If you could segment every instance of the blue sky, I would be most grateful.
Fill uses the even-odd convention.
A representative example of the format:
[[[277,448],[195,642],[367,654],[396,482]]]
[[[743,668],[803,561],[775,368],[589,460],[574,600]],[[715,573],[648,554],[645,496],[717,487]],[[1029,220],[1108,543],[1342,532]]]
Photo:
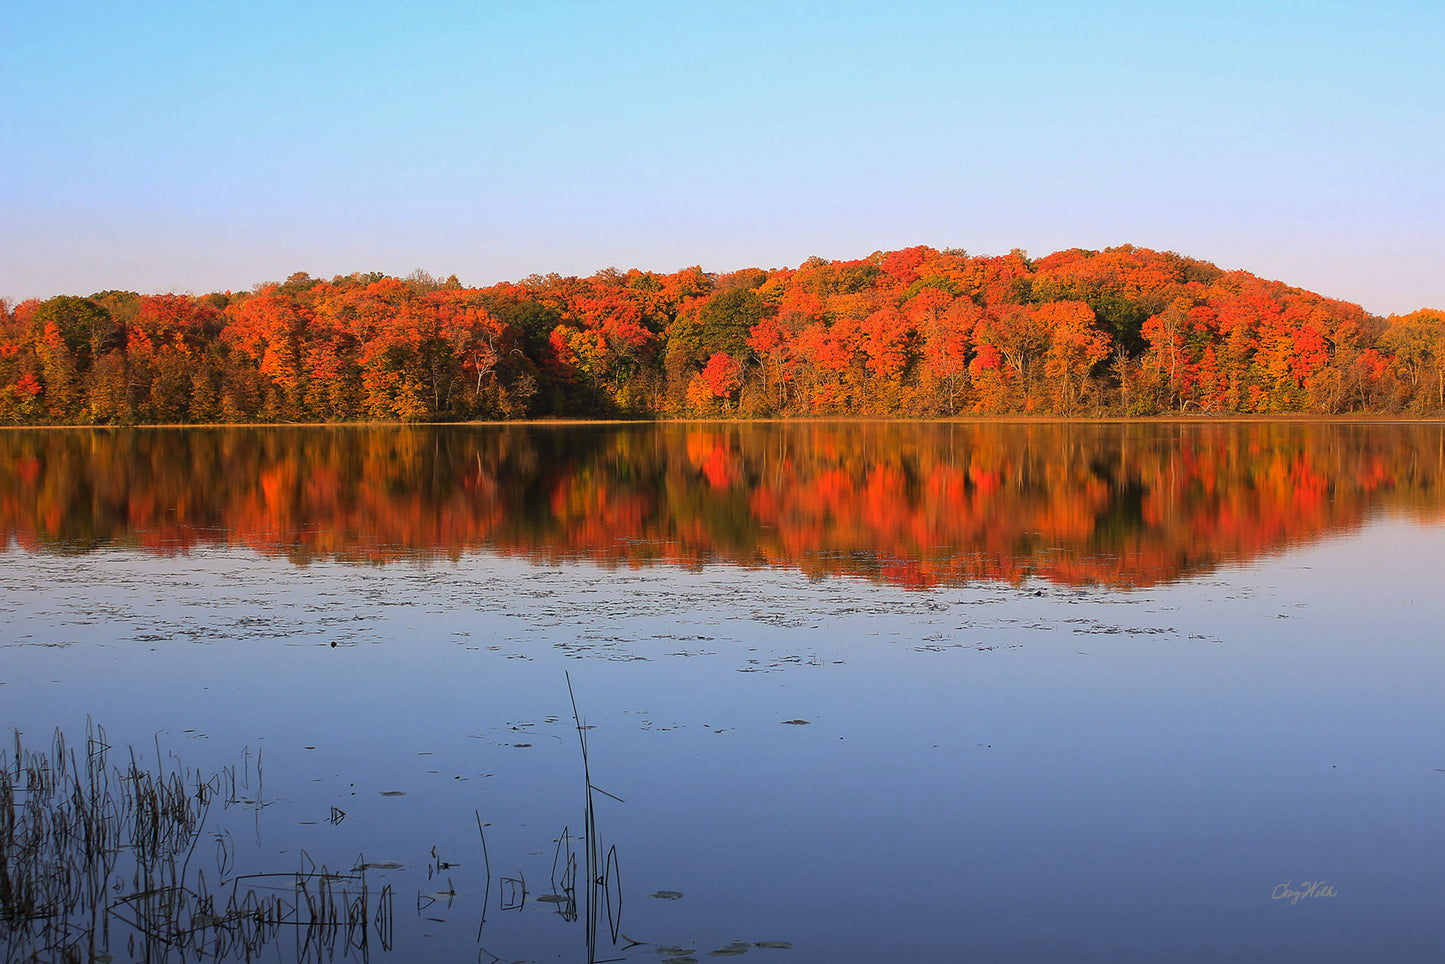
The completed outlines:
[[[1134,244],[1177,251],[1358,302],[1380,314],[1445,305],[1445,6],[1437,3],[944,3],[548,3],[20,2],[7,6],[0,74],[0,295],[14,299],[117,288],[145,291],[241,289],[303,269],[318,277],[369,269],[404,274],[418,267],[478,285],[548,271],[582,275],[610,265],[661,270],[793,266],[811,255],[846,259],[917,243],[986,253]]]

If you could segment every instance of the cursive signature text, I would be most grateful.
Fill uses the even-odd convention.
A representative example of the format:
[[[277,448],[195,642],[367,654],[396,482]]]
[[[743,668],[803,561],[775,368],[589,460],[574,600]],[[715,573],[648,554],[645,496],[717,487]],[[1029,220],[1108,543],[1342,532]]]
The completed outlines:
[[[1304,881],[1296,888],[1291,881],[1276,885],[1272,893],[1272,900],[1287,900],[1292,905],[1297,905],[1302,900],[1329,898],[1336,898],[1338,894],[1334,887],[1323,880],[1317,881]]]

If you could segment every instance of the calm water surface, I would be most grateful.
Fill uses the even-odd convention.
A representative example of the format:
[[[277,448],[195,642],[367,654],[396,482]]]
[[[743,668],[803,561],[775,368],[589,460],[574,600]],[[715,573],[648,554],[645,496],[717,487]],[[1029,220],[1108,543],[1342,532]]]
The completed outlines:
[[[187,895],[245,892],[247,875],[342,871],[368,902],[362,930],[304,920],[249,931],[251,944],[217,942],[228,923],[190,916],[186,941],[134,923],[135,864],[121,861],[106,875],[110,906],[59,941],[116,960],[198,960],[200,949],[275,959],[588,960],[585,872],[567,892],[565,839],[584,833],[585,783],[567,676],[587,725],[588,767],[595,793],[597,838],[617,855],[599,896],[597,960],[707,959],[717,949],[778,962],[893,960],[1439,960],[1445,953],[1445,702],[1445,598],[1445,436],[1440,425],[830,425],[0,433],[0,724],[21,731],[22,752],[47,751],[57,726],[84,752],[87,717],[104,726],[112,765],[221,776],[180,877]],[[0,933],[5,959],[24,959],[35,943],[11,920]]]

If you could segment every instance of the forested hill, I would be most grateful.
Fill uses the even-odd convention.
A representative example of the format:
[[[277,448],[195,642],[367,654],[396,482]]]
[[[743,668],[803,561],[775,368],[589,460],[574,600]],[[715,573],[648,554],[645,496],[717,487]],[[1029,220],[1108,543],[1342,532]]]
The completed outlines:
[[[988,258],[918,246],[852,261],[810,260],[796,268],[711,274],[696,266],[669,274],[608,269],[586,278],[546,275],[477,289],[417,272],[403,280],[374,273],[314,279],[304,273],[243,293],[145,295],[116,291],[0,306],[0,422],[110,424],[183,422],[509,419],[554,416],[596,417],[834,415],[947,417],[976,414],[1124,415],[1262,413],[1445,413],[1445,312],[1429,309],[1383,319],[1354,305],[1175,254],[1125,246],[1099,252],[1073,249],[1030,260],[1022,251]]]

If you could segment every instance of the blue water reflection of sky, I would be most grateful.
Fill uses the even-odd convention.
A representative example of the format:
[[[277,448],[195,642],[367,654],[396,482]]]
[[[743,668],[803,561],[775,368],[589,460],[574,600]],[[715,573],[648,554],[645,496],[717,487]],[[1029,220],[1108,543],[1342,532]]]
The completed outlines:
[[[477,554],[455,562],[366,568],[327,563],[303,567],[219,549],[168,559],[116,552],[73,557],[0,554],[3,723],[38,739],[58,724],[79,731],[88,715],[108,725],[114,742],[160,743],[194,766],[219,766],[261,748],[271,806],[256,815],[242,858],[257,867],[288,869],[302,847],[317,861],[398,860],[397,890],[435,888],[421,873],[431,846],[457,862],[458,908],[397,925],[412,952],[443,959],[476,959],[477,851],[473,809],[489,820],[492,862],[545,881],[557,832],[580,821],[581,780],[564,674],[570,671],[590,732],[594,782],[628,802],[601,801],[598,821],[623,858],[627,935],[705,952],[736,940],[793,942],[781,960],[1436,960],[1445,949],[1437,912],[1445,892],[1439,819],[1445,800],[1445,652],[1439,644],[1445,529],[1387,520],[1310,547],[1173,585],[1127,592],[1026,583],[912,592],[858,580],[814,581],[787,571],[543,568]],[[531,912],[489,915],[481,944],[503,956],[580,961],[580,928]],[[1273,899],[1278,887],[1322,879],[1337,891],[1334,898]],[[349,813],[338,827],[323,822],[331,805]],[[685,893],[677,902],[646,898],[662,888]]]

